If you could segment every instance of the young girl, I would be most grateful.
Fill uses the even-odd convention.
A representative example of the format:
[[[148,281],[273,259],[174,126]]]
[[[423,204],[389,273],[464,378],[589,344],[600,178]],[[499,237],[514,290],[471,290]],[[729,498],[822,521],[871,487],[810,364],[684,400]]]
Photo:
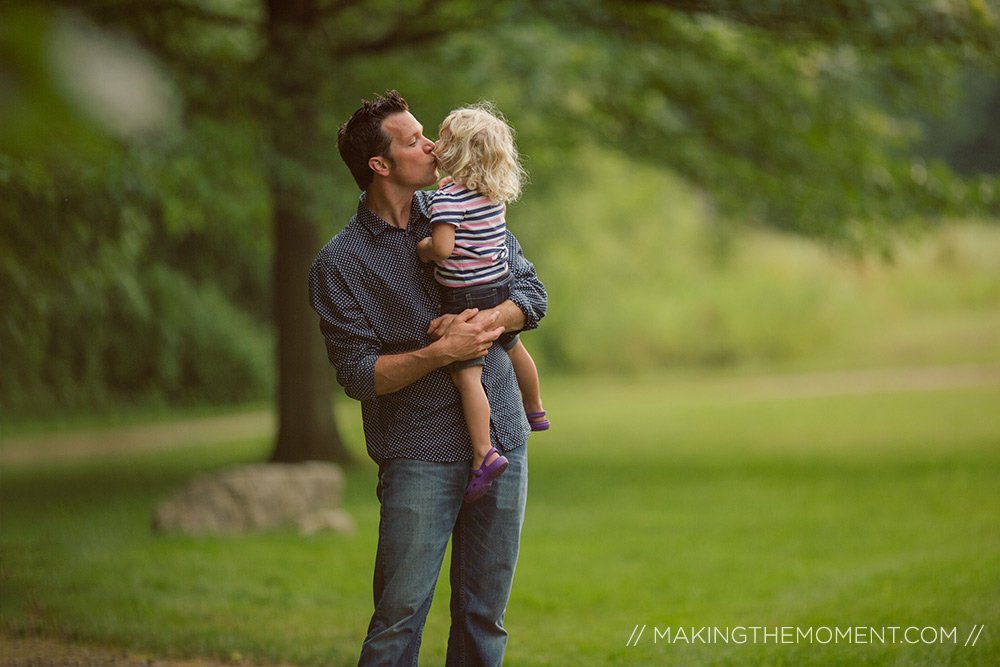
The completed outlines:
[[[518,198],[525,176],[513,139],[513,132],[501,115],[484,102],[476,106],[456,109],[442,123],[434,150],[439,167],[453,179],[435,193],[431,207],[432,235],[419,243],[417,249],[420,261],[435,261],[435,278],[443,287],[442,310],[446,313],[460,313],[467,308],[491,309],[509,297],[511,280],[507,260],[505,216],[505,204]],[[483,358],[450,364],[447,368],[460,394],[474,452],[471,477],[465,493],[465,501],[472,502],[484,495],[497,477],[505,471],[508,461],[490,443],[490,407],[482,383]],[[537,371],[533,361],[515,333],[505,333],[498,339],[510,356],[532,431],[549,428],[541,402]]]

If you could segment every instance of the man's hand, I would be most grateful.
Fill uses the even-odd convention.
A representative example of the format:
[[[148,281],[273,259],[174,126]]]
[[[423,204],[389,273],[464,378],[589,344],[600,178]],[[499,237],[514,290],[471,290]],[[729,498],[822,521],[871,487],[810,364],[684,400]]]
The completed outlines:
[[[464,311],[462,314],[445,314],[438,317],[431,321],[427,331],[428,335],[433,339],[438,340],[457,318],[471,312],[471,316],[464,321],[483,322],[487,317],[491,318],[491,322],[495,322],[499,313],[495,310],[481,310],[475,308]]]
[[[476,312],[471,322],[479,322],[490,316],[490,324],[502,327],[504,331],[519,331],[525,326],[525,316],[519,307],[508,299],[495,308]],[[428,335],[435,339],[440,339],[446,327],[458,316],[451,314],[447,314],[438,317],[431,322],[428,328]],[[492,318],[497,313],[498,317]]]
[[[482,311],[473,308],[456,315],[443,315],[433,320],[427,333],[438,340],[434,343],[440,346],[442,353],[454,361],[462,361],[484,356],[495,341],[504,331],[504,326],[494,326],[500,314],[498,310]]]
[[[427,333],[431,338],[436,340],[441,338],[445,329],[449,326],[458,315],[453,314],[444,314],[432,320],[428,328]]]

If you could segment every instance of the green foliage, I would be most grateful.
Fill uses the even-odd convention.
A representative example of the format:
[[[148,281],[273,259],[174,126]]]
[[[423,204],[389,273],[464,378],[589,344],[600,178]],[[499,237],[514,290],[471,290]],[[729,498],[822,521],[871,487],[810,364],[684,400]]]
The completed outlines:
[[[272,311],[269,266],[273,249],[269,199],[258,147],[258,129],[251,124],[225,123],[199,117],[181,134],[134,152],[140,176],[153,198],[159,224],[155,232],[156,253],[162,260],[198,283],[215,285],[237,305],[260,322],[269,321]]]
[[[787,23],[808,27],[798,32],[776,16],[771,24],[747,4],[735,3],[716,12],[716,3],[698,3],[698,11],[687,14],[666,10],[638,12],[625,3],[609,17],[580,19],[571,43],[576,56],[556,61],[563,69],[553,79],[563,98],[558,108],[570,127],[578,126],[635,156],[670,167],[708,191],[729,215],[863,247],[883,244],[882,234],[916,213],[993,209],[999,202],[995,179],[985,177],[968,187],[939,166],[911,163],[906,152],[917,130],[907,120],[914,108],[939,105],[961,56],[950,58],[948,44],[939,44],[932,33],[918,32],[928,47],[919,51],[911,41],[892,46],[872,37],[873,44],[864,44],[869,27],[861,21],[834,22],[826,17],[826,4],[803,6],[781,3]],[[620,24],[618,37],[608,37],[607,24]],[[880,17],[896,29],[894,14]]]
[[[548,370],[624,372],[655,368],[742,366],[946,363],[995,360],[1000,352],[996,303],[1000,303],[1000,267],[990,259],[1000,253],[1000,234],[994,226],[965,224],[940,230],[935,234],[897,242],[895,260],[852,256],[812,241],[784,234],[730,226],[703,198],[668,173],[635,164],[606,150],[584,150],[571,182],[555,186],[544,196],[535,198],[532,187],[509,212],[508,224],[521,240],[549,291],[550,311],[540,330],[526,334],[525,343]],[[966,341],[959,347],[948,341]]]
[[[87,153],[104,148],[104,134],[83,116],[61,88],[59,79],[51,73],[50,41],[56,28],[56,20],[52,13],[33,7],[13,7],[6,3],[0,10],[0,77],[4,90],[0,103],[0,147],[4,152],[22,156],[68,149],[73,152]]]
[[[1000,125],[994,120],[1000,116],[1000,78],[970,71],[963,78],[962,88],[956,107],[960,113],[938,115],[925,122],[925,130],[920,148],[923,153],[939,158],[944,158],[959,174],[1000,173]]]
[[[51,415],[164,401],[177,406],[208,402],[223,403],[255,400],[268,394],[273,383],[273,348],[265,329],[235,308],[216,287],[197,287],[182,275],[162,265],[147,267],[134,282],[117,281],[71,299],[59,299],[40,328],[28,331],[33,345],[24,347],[39,359],[3,353],[4,374],[0,390],[7,415]]]
[[[270,334],[262,321],[269,311],[267,281],[259,275],[270,245],[239,224],[246,222],[253,196],[211,188],[192,194],[173,178],[185,168],[168,154],[156,158],[170,163],[172,170],[158,170],[150,165],[151,153],[144,154],[145,164],[127,151],[116,150],[100,161],[35,160],[0,156],[0,283],[4,286],[5,310],[0,329],[5,344],[0,347],[0,401],[7,415],[42,415],[156,401],[178,404],[200,401],[228,402],[257,399],[270,393],[273,377],[273,357]],[[227,208],[240,212],[234,221],[216,222],[213,216],[226,214]],[[203,166],[192,177],[192,185],[201,184]],[[244,311],[232,305],[242,300],[247,305]],[[189,160],[198,153],[184,151]]]

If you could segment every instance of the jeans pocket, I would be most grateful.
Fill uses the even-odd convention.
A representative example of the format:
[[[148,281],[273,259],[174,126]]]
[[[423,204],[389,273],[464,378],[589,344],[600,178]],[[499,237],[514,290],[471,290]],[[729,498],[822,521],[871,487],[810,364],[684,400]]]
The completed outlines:
[[[471,308],[484,309],[494,307],[502,301],[499,297],[500,289],[493,287],[469,294],[466,298],[467,308]]]

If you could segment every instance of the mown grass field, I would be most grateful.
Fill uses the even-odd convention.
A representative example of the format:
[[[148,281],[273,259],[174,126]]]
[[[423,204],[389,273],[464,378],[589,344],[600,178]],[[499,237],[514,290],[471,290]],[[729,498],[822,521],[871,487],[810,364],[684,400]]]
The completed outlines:
[[[704,665],[795,664],[994,665],[1000,661],[1000,417],[1000,386],[865,393],[813,385],[808,393],[764,391],[740,380],[576,379],[545,383],[553,430],[531,436],[530,493],[520,561],[505,623],[512,635],[506,661],[512,665]],[[370,613],[370,581],[377,520],[374,467],[362,458],[355,406],[338,405],[342,424],[363,462],[347,472],[346,507],[358,523],[355,535],[301,537],[290,532],[243,537],[197,539],[154,536],[148,524],[156,501],[197,472],[266,456],[269,440],[194,444],[180,449],[60,463],[4,465],[0,482],[2,517],[2,628],[8,632],[36,632],[174,656],[206,655],[265,663],[353,665]],[[692,635],[699,628],[890,628],[920,628],[932,643],[763,642],[665,642],[666,628]],[[448,624],[446,575],[426,627],[421,664],[442,664]],[[974,645],[964,645],[975,626],[986,626]]]

